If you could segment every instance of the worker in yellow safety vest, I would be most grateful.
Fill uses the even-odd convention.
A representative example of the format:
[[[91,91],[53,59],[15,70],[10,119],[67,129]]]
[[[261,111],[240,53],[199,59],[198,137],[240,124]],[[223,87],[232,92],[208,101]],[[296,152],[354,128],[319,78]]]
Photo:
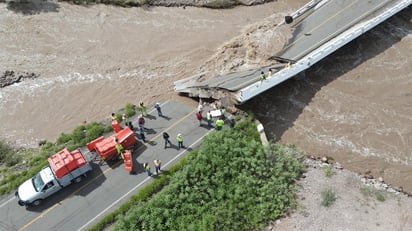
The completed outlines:
[[[260,73],[259,78],[262,85],[262,83],[265,79],[266,81],[266,77],[263,71],[261,71],[261,75]]]
[[[207,116],[207,120],[208,128],[210,129],[212,125],[211,126],[212,120],[212,116],[210,112],[210,110],[209,110],[206,115]]]
[[[139,105],[139,111],[141,112],[142,116],[146,116],[147,115],[146,108],[145,104],[141,101]]]
[[[114,138],[115,143],[115,147],[117,151],[118,155],[120,155],[124,160],[123,154],[123,150],[124,150],[123,146],[119,143],[118,144],[118,139],[116,138]]]
[[[219,118],[216,122],[216,130],[221,130],[224,124],[224,120],[221,118]]]
[[[184,148],[183,143],[183,138],[181,134],[180,133],[177,135],[178,149],[179,150],[181,149],[179,148]]]

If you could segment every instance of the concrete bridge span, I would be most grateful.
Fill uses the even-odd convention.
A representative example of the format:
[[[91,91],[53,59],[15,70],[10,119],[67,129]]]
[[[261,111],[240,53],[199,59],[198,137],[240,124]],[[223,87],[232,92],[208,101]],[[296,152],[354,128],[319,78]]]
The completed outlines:
[[[292,35],[286,45],[272,57],[277,62],[272,65],[241,72],[235,72],[202,80],[205,73],[201,73],[175,82],[174,91],[193,97],[222,99],[226,98],[234,104],[241,104],[307,69],[338,49],[410,5],[412,0],[311,0],[276,26],[286,26],[291,27]],[[271,68],[273,74],[263,81],[258,80],[261,72],[267,73]]]

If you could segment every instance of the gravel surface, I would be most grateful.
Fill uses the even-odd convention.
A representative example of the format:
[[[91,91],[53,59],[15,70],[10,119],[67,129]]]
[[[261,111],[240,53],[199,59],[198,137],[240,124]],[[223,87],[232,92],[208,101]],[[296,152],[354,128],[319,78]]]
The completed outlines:
[[[308,159],[306,164],[308,165],[308,170],[303,177],[298,183],[299,188],[298,199],[298,206],[289,216],[270,223],[264,230],[299,230],[312,231],[326,230],[330,231],[337,230],[383,230],[387,231],[392,230],[411,230],[412,224],[412,217],[409,211],[412,209],[412,199],[406,194],[400,192],[381,181],[383,179],[370,179],[366,176],[362,176],[341,168],[339,164],[329,165],[333,173],[332,175],[326,176],[328,165],[321,162]],[[336,194],[336,199],[334,203],[328,207],[321,205],[322,199],[322,192],[329,189]]]

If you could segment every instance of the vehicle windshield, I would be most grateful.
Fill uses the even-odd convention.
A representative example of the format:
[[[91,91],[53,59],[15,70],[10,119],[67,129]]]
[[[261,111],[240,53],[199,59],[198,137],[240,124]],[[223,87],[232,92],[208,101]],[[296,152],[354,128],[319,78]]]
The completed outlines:
[[[32,182],[34,187],[37,192],[41,191],[44,185],[44,183],[41,177],[40,173],[38,173],[32,178]]]

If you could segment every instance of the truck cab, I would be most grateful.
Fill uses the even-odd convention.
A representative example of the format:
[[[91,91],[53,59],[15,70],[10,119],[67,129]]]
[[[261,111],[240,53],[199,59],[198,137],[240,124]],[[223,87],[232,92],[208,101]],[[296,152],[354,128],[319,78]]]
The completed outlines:
[[[18,198],[18,203],[21,205],[25,205],[27,206],[32,204],[34,205],[38,205],[46,198],[62,188],[56,180],[49,166],[43,169],[32,178],[23,183],[17,190],[16,195]]]
[[[26,207],[32,205],[36,206],[41,204],[42,201],[62,188],[67,186],[74,182],[79,182],[86,173],[90,172],[92,168],[89,162],[81,152],[80,150],[69,152],[66,148],[48,158],[49,165],[45,167],[33,177],[21,184],[15,194],[18,200],[18,204],[22,206],[25,205]]]

